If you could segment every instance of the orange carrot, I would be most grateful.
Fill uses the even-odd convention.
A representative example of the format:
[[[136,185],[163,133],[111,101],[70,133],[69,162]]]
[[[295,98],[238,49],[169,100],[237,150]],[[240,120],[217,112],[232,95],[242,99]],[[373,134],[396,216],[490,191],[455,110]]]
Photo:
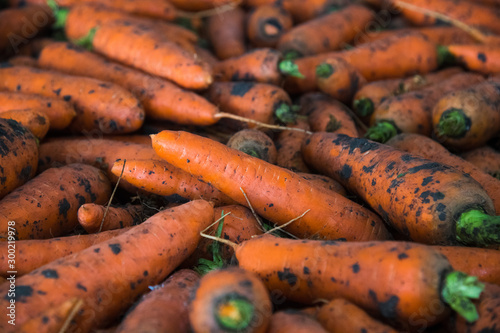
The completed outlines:
[[[344,238],[351,240],[388,239],[390,236],[379,218],[370,211],[336,193],[325,193],[294,173],[237,151],[217,142],[185,132],[163,131],[156,135],[152,135],[153,147],[158,155],[173,165],[189,172],[202,181],[210,183],[241,205],[248,206],[247,198],[258,214],[279,225],[302,216],[299,220],[286,227],[288,231],[300,237],[306,238],[311,237],[327,239]]]
[[[342,195],[343,196],[347,196],[347,193],[344,187],[340,183],[329,177],[321,175],[313,174],[298,172],[297,174],[309,181],[316,186],[328,191],[333,191]]]
[[[324,329],[320,323],[313,317],[298,311],[290,310],[276,311],[271,318],[270,326],[267,332],[270,333],[284,333],[288,332],[303,333],[313,332],[322,333],[327,333],[328,331]]]
[[[143,210],[141,205],[129,205],[122,207],[111,207],[107,208],[106,206],[94,204],[83,204],[78,210],[77,215],[79,224],[89,233],[93,233],[123,228],[138,224],[143,221],[141,215]]]
[[[82,164],[73,164],[59,168],[52,168],[45,171],[7,195],[0,203],[0,237],[5,239],[14,231],[16,239],[44,239],[68,234],[78,225],[77,210],[82,204],[92,202],[103,204],[109,199],[111,188],[109,181],[103,172],[91,166]]]
[[[21,56],[27,56],[31,58],[35,58],[36,59],[43,48],[48,45],[52,43],[57,42],[54,39],[46,37],[40,37],[42,38],[37,38],[22,46],[19,50],[17,54]],[[31,67],[35,67],[37,66],[33,66]]]
[[[292,28],[293,24],[292,18],[289,12],[285,10],[279,2],[275,2],[267,5],[263,5],[256,8],[250,12],[247,21],[247,36],[254,46],[259,47],[275,47],[277,44],[281,36]]]
[[[180,9],[190,11],[201,11],[234,4],[234,5],[238,4],[236,0],[169,0],[174,6]]]
[[[12,110],[10,111],[0,112],[0,118],[5,119],[9,119],[17,121],[21,125],[31,131],[36,138],[42,140],[45,136],[49,130],[50,124],[49,119],[45,113],[38,110]]]
[[[306,138],[307,134],[296,131],[285,130],[279,133],[276,143],[277,151],[277,159],[276,164],[281,167],[289,169],[295,172],[309,172],[309,169],[303,160],[300,148],[302,141]],[[300,128],[306,130],[310,130],[309,122],[306,120],[298,118],[295,125],[288,125],[289,127]]]
[[[251,129],[245,129],[234,134],[227,143],[228,147],[238,150],[250,155],[261,159],[272,164],[276,164],[277,154],[276,148],[272,139],[263,132],[259,130]]]
[[[15,265],[16,276],[26,275],[37,268],[49,263],[57,259],[76,253],[96,244],[114,237],[127,231],[131,228],[124,228],[122,229],[112,230],[90,235],[82,235],[68,236],[59,238],[24,240],[16,241],[15,248],[17,254]],[[7,272],[11,270],[8,266],[8,259],[9,249],[8,242],[0,242],[0,257],[2,260],[0,264],[1,270],[1,275],[5,277],[10,276]]]
[[[196,290],[190,306],[189,319],[194,333],[233,331],[263,333],[267,332],[272,312],[272,305],[269,293],[262,281],[256,274],[234,267],[213,271],[202,277]]]
[[[138,144],[147,145],[151,145],[151,138],[147,135],[113,135],[109,136],[104,136],[103,139],[110,140],[125,142]]]
[[[500,179],[500,153],[494,149],[487,146],[482,146],[484,147],[477,148],[461,155],[462,158],[476,166],[478,168],[487,173],[493,177]]]
[[[190,328],[189,319],[189,310],[188,306],[190,297],[200,279],[198,274],[192,270],[184,269],[173,274],[166,280],[160,284],[154,287],[152,291],[145,295],[139,300],[137,305],[127,314],[117,328],[116,333],[153,332],[169,332],[188,333]]]
[[[237,7],[231,10],[225,11],[219,14],[209,17],[207,23],[207,36],[218,58],[222,60],[242,55],[246,52],[245,33],[244,29],[245,25],[245,11],[239,7]]]
[[[71,76],[52,71],[43,70],[20,66],[0,68],[2,79],[0,83],[0,90],[14,92],[43,95],[43,96],[61,99],[67,102],[72,102],[75,107],[77,114],[69,128],[75,131],[97,131],[107,133],[126,133],[135,131],[142,126],[144,119],[144,112],[138,100],[130,93],[117,85],[89,78]]]
[[[305,160],[319,171],[337,180],[350,191],[358,195],[380,214],[387,223],[405,238],[428,244],[449,245],[460,243],[482,246],[500,243],[499,234],[494,232],[498,226],[498,218],[490,215],[495,213],[494,204],[480,184],[462,172],[445,165],[398,150],[389,146],[364,139],[353,138],[343,135],[322,132],[315,133],[303,144],[302,151]]]
[[[199,200],[171,209],[159,212],[140,225],[118,236],[88,248],[73,255],[62,258],[39,268],[27,275],[16,279],[16,301],[21,302],[24,306],[16,308],[16,325],[21,325],[47,308],[74,297],[83,298],[83,305],[67,330],[87,332],[94,328],[102,327],[112,322],[152,285],[160,283],[185,259],[194,251],[200,237],[200,232],[212,222],[213,210],[208,202]],[[1,298],[0,305],[6,307],[11,298],[7,296],[9,286],[1,285],[0,290]],[[12,331],[5,320],[0,325],[0,329],[4,332]],[[99,271],[98,278],[94,273]]]
[[[34,58],[26,56],[20,55],[19,55],[9,58],[8,63],[9,63],[15,66],[20,66],[37,67],[37,60]]]
[[[0,200],[8,194],[34,177],[37,171],[37,160],[39,155],[38,146],[36,139],[32,133],[20,124],[14,120],[0,119]]]
[[[456,62],[462,65],[469,70],[485,74],[500,73],[500,46],[488,44],[489,45],[477,44],[453,44],[441,48],[441,52],[445,53],[454,58]]]

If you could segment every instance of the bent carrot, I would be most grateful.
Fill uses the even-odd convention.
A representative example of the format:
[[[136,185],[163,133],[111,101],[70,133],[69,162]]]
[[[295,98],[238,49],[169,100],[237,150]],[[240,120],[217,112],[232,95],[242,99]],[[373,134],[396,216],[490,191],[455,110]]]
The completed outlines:
[[[246,29],[247,35],[252,44],[257,47],[275,47],[281,36],[292,28],[293,24],[292,18],[289,12],[285,10],[279,2],[269,4],[260,6],[253,9],[249,14],[247,21],[247,25]]]
[[[270,326],[267,332],[270,333],[284,333],[288,332],[303,333],[312,332],[323,333],[327,333],[328,331],[324,329],[320,323],[315,319],[313,317],[301,312],[292,310],[276,311],[272,316]]]
[[[251,129],[245,129],[233,134],[226,145],[231,148],[238,150],[250,155],[261,159],[272,164],[276,164],[277,154],[276,148],[272,139],[263,132],[259,130]]]
[[[43,266],[27,275],[17,279],[17,301],[22,302],[23,306],[16,309],[16,324],[21,325],[30,318],[39,314],[46,308],[71,298],[78,297],[83,299],[83,306],[71,323],[69,331],[79,330],[87,332],[94,328],[102,327],[116,319],[139,296],[148,290],[148,286],[160,283],[185,259],[193,252],[200,237],[200,232],[212,222],[213,210],[209,202],[198,200],[170,209],[159,212],[140,225],[116,237],[95,245],[73,255],[65,257]],[[8,286],[2,285],[0,289],[1,298],[0,303],[4,307],[9,303]],[[5,321],[0,324],[0,329],[5,332],[11,330]],[[94,272],[100,272],[99,278],[91,278],[85,275]]]
[[[469,70],[485,74],[500,73],[500,47],[497,45],[469,44],[459,45],[455,44],[453,45],[448,45],[441,48],[441,52],[445,53],[453,58],[457,63],[462,65]]]
[[[142,297],[132,311],[128,313],[118,326],[116,333],[151,332],[169,332],[188,333],[190,328],[189,319],[189,310],[188,306],[190,297],[200,279],[198,274],[192,270],[184,269],[173,274],[166,280],[160,284],[154,287],[152,291]]]
[[[278,134],[278,137],[276,141],[277,153],[277,159],[276,164],[281,167],[288,169],[295,172],[309,172],[309,169],[303,160],[300,148],[303,140],[307,137],[306,133],[295,131],[285,130]],[[309,122],[307,120],[298,118],[295,125],[287,125],[290,127],[299,128],[305,130],[310,130]]]
[[[336,193],[325,193],[294,173],[237,151],[217,142],[185,132],[163,131],[156,135],[152,135],[153,147],[158,155],[173,165],[189,172],[202,181],[208,182],[240,204],[248,206],[247,198],[259,215],[279,225],[301,216],[300,220],[290,224],[285,230],[304,238],[312,237],[326,239],[333,239],[343,237],[349,240],[386,239],[391,237],[379,218],[370,211]]]
[[[105,58],[67,43],[53,43],[43,49],[39,57],[38,62],[42,68],[54,69],[72,75],[86,76],[120,85],[135,94],[144,106],[147,116],[156,119],[167,120],[182,124],[209,125],[215,123],[214,116],[218,111],[216,107],[197,94],[180,88],[176,85],[166,80],[149,75],[142,72],[105,59]]]
[[[0,119],[0,200],[8,194],[34,177],[37,171],[37,161],[39,154],[38,145],[36,139],[32,133],[16,121],[5,119]]]
[[[493,177],[500,179],[500,153],[494,149],[488,146],[483,146],[460,155],[462,158]]]
[[[24,127],[31,131],[36,138],[42,140],[45,136],[49,130],[50,124],[49,119],[45,113],[38,110],[12,110],[10,111],[0,112],[0,118],[5,119],[10,119],[16,121]]]
[[[207,29],[207,37],[211,43],[217,57],[222,60],[242,55],[246,52],[245,29],[246,12],[240,7],[235,7],[234,9],[223,12],[208,18],[206,29]]]
[[[456,317],[456,324],[455,328],[457,333],[470,333],[493,332],[500,327],[500,316],[498,316],[498,310],[500,307],[500,286],[486,283],[484,291],[479,299],[475,302],[479,316],[479,320],[472,324],[465,321],[460,317]]]
[[[84,228],[87,233],[94,233],[98,232],[124,228],[139,224],[142,220],[141,216],[143,209],[141,205],[129,205],[122,207],[107,207],[102,205],[92,204],[83,204],[78,210],[77,215],[79,224]]]
[[[272,305],[268,291],[263,283],[256,274],[235,267],[213,271],[202,277],[196,290],[190,306],[189,319],[194,333],[222,331],[239,331],[261,333],[267,332],[272,312]]]
[[[142,126],[144,119],[144,111],[139,102],[131,93],[116,85],[98,80],[82,77],[71,76],[56,72],[20,66],[0,68],[0,74],[3,78],[0,84],[0,90],[42,95],[48,97],[61,99],[67,102],[72,102],[76,110],[77,114],[69,128],[74,131],[97,131],[105,133],[126,133],[135,131]]]
[[[20,240],[16,242],[16,251],[19,255],[16,259],[16,264],[15,266],[18,277],[29,273],[37,268],[49,263],[57,259],[76,253],[96,244],[114,237],[121,234],[131,228],[124,228],[122,229],[112,230],[90,235],[79,235],[56,238],[27,240]],[[9,276],[7,271],[11,270],[8,267],[8,242],[0,242],[0,257],[2,260],[0,263],[1,271],[1,275],[5,277]]]
[[[302,152],[306,161],[316,169],[340,182],[350,191],[357,194],[382,216],[385,221],[404,237],[415,241],[429,244],[450,245],[461,243],[482,246],[500,243],[499,234],[494,232],[498,226],[497,217],[489,215],[495,213],[494,204],[480,184],[462,172],[445,165],[398,150],[389,146],[364,139],[353,138],[343,135],[322,132],[313,134],[303,145]]]
[[[91,166],[82,164],[73,164],[59,168],[52,168],[43,172],[8,195],[0,203],[0,238],[6,239],[14,226],[16,239],[42,239],[60,236],[69,233],[78,225],[77,210],[82,204],[92,202],[103,204],[109,199],[111,188],[109,181],[103,172]],[[9,221],[16,221],[15,225],[8,224]]]
[[[467,174],[480,183],[483,188],[492,200],[494,204],[496,212],[500,214],[500,181],[487,174],[458,156],[449,152],[449,151],[436,141],[428,137],[416,134],[402,133],[389,140],[386,144],[403,151],[420,156],[424,158],[450,166]]]

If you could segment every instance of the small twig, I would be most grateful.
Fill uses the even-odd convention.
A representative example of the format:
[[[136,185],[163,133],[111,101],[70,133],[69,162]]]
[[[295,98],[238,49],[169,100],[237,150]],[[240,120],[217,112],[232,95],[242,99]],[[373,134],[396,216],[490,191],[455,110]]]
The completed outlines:
[[[231,212],[230,212],[226,214],[225,214],[220,218],[206,228],[202,231],[200,233],[201,236],[207,238],[207,239],[211,239],[218,242],[231,246],[234,250],[235,248],[236,250],[237,244],[225,239],[210,235],[205,233],[205,232],[216,224],[220,222],[222,219],[231,214]]]
[[[63,333],[66,332],[71,322],[80,309],[83,305],[83,301],[82,299],[78,299],[76,303],[73,306],[70,312],[66,318],[62,326],[59,331],[59,333]]]
[[[272,129],[281,130],[289,130],[301,132],[305,133],[310,135],[314,133],[311,132],[303,129],[298,128],[275,125],[273,125],[264,123],[251,119],[250,119],[232,114],[223,112],[219,112],[213,117],[218,118],[227,118],[236,120],[247,123],[251,123],[261,127]]]
[[[110,206],[115,194],[121,179],[123,175],[126,162],[126,159],[124,159],[123,164],[122,170],[120,175],[118,179],[107,206],[102,219],[100,225],[98,232],[99,234],[102,230],[103,224],[104,224],[105,218],[108,212]]]
[[[265,232],[265,229],[262,222],[259,217],[254,210],[244,190],[240,187],[240,189],[242,192],[252,213],[255,218],[260,226],[261,230]]]
[[[271,233],[278,230],[282,231],[284,231],[280,229],[282,229],[301,218],[311,210],[309,209],[304,212],[304,213],[297,217],[289,221],[282,225],[276,227],[266,232],[266,234],[269,233]]]

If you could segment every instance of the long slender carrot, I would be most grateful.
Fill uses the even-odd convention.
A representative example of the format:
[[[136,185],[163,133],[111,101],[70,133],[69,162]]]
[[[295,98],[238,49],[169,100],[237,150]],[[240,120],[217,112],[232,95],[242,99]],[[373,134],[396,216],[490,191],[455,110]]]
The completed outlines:
[[[78,210],[77,215],[79,224],[89,233],[93,233],[123,228],[132,226],[142,222],[141,214],[143,210],[142,205],[129,205],[122,207],[107,207],[102,205],[92,204],[83,204]]]
[[[92,328],[102,327],[116,319],[139,296],[148,290],[148,286],[160,283],[185,259],[193,252],[200,238],[200,232],[211,223],[213,216],[211,205],[206,201],[198,200],[170,209],[159,212],[140,225],[118,236],[88,248],[73,255],[62,258],[46,265],[16,280],[16,300],[24,306],[16,308],[16,324],[20,325],[47,308],[74,297],[82,298],[85,304],[74,318],[68,330],[87,332]],[[10,301],[8,295],[8,286],[2,285],[0,289],[1,299],[0,304],[6,307]],[[0,329],[4,332],[13,331],[4,320],[0,325]]]
[[[124,228],[122,229],[112,230],[90,235],[79,235],[56,238],[28,240],[22,240],[16,241],[15,248],[18,255],[16,258],[15,267],[17,277],[27,274],[36,269],[57,259],[76,253],[96,244],[114,237],[127,231],[131,228]],[[10,271],[8,264],[8,242],[0,242],[0,257],[2,260],[0,263],[1,271],[1,275],[5,277],[10,276],[6,271]]]
[[[272,305],[269,292],[259,277],[254,273],[234,267],[213,271],[202,277],[194,295],[190,308],[189,317],[192,328],[195,333],[223,331],[236,331],[262,333],[266,333],[272,313]]]
[[[478,168],[487,173],[493,177],[500,179],[500,153],[494,149],[488,146],[477,148],[461,155],[462,158],[476,166]]]
[[[0,112],[0,118],[5,119],[9,119],[17,121],[22,126],[30,130],[37,139],[42,140],[49,131],[50,123],[48,116],[44,112],[37,110],[12,110],[10,111]]]
[[[383,143],[392,137],[397,133],[417,133],[429,136],[432,134],[432,111],[434,107],[443,95],[460,90],[485,81],[485,80],[480,74],[465,72],[454,75],[447,79],[419,90],[406,93],[387,99],[378,106],[371,116],[371,127],[364,136],[372,140]]]
[[[53,71],[43,70],[20,66],[0,68],[0,74],[3,78],[0,84],[0,90],[33,94],[38,94],[48,97],[57,98],[68,102],[72,102],[75,107],[77,114],[69,128],[75,131],[97,131],[112,134],[134,132],[142,126],[144,119],[144,111],[138,100],[129,92],[119,86],[102,81],[83,77],[78,77],[67,75]]]
[[[152,193],[168,197],[174,200],[186,200],[203,199],[211,201],[216,205],[233,204],[234,200],[227,196],[210,184],[205,183],[188,173],[162,160],[138,159],[140,160],[127,160],[124,168],[123,164],[124,162],[120,160],[111,165],[111,172],[117,177],[122,176],[122,179],[142,190]]]
[[[282,4],[277,2],[257,7],[250,12],[247,19],[247,35],[252,44],[257,47],[275,47],[277,44],[281,36],[292,28],[293,24],[292,18],[289,12],[283,8]]]
[[[77,210],[82,204],[92,202],[103,204],[109,199],[111,188],[109,181],[103,172],[91,166],[82,164],[73,164],[59,168],[52,168],[45,171],[7,195],[0,203],[0,238],[6,239],[13,229],[17,239],[42,239],[64,235],[70,232],[78,225]],[[14,221],[14,225],[8,223]]]
[[[214,116],[218,111],[216,107],[200,96],[194,93],[180,88],[176,85],[166,80],[149,75],[142,72],[105,59],[105,58],[67,43],[54,43],[45,47],[39,57],[38,62],[41,67],[56,70],[73,75],[86,76],[120,85],[127,89],[136,95],[144,106],[147,117],[171,121],[183,124],[210,125],[214,123]]]
[[[496,212],[500,213],[500,181],[492,177],[472,164],[468,162],[456,155],[451,153],[436,141],[428,137],[417,134],[402,133],[389,140],[386,144],[403,151],[420,156],[424,158],[444,164],[464,172],[480,183],[483,188],[492,200],[494,204]]]
[[[310,171],[303,159],[300,149],[302,142],[306,138],[307,134],[299,132],[298,131],[287,131],[282,131],[278,136],[276,140],[277,152],[277,159],[276,164],[281,167],[289,169],[295,172],[308,172]],[[295,125],[287,125],[290,127],[300,128],[306,130],[310,130],[309,122],[305,119],[298,118]]]
[[[320,323],[313,317],[298,311],[290,310],[276,311],[271,318],[270,326],[267,332],[270,333],[284,333],[288,332],[303,333],[312,332],[323,333],[327,333],[328,331],[324,329]]]
[[[452,44],[441,48],[442,52],[445,53],[454,58],[457,63],[462,65],[469,70],[486,74],[500,73],[500,46],[488,44],[487,45],[479,44]]]
[[[348,43],[355,38],[358,33],[363,30],[368,23],[374,19],[375,13],[365,6],[353,4],[344,8],[319,17],[296,26],[282,36],[279,41],[277,48],[287,57],[299,57],[317,54],[340,49],[343,45]]]
[[[500,242],[498,230],[498,218],[490,215],[495,213],[494,204],[480,184],[462,172],[442,164],[401,151],[386,145],[363,139],[353,138],[343,135],[322,132],[313,134],[305,143],[302,150],[305,160],[318,170],[341,182],[347,189],[358,195],[383,217],[383,219],[403,236],[418,242],[442,245],[452,245],[460,242],[472,245],[483,246]]]
[[[221,13],[208,18],[206,29],[207,29],[207,36],[218,58],[222,60],[242,55],[246,51],[245,28],[246,13],[242,8],[237,7],[235,8]]]
[[[254,129],[246,129],[235,133],[229,140],[227,143],[228,147],[238,150],[250,155],[261,159],[272,164],[276,164],[277,152],[275,145],[271,138],[262,131]]]
[[[327,239],[344,238],[351,240],[386,239],[390,236],[379,218],[370,211],[338,194],[326,193],[312,185],[306,180],[292,172],[239,152],[217,142],[185,132],[163,131],[156,135],[152,135],[153,147],[158,155],[170,163],[211,184],[240,204],[248,206],[247,198],[259,215],[277,224],[281,225],[302,215],[301,219],[290,224],[285,229],[298,236],[305,238],[311,237]]]
[[[149,293],[143,296],[133,310],[126,315],[117,328],[116,333],[153,332],[169,332],[188,333],[190,328],[189,319],[189,310],[188,306],[191,295],[200,279],[198,274],[192,270],[184,269],[171,275],[168,279],[157,286]]]
[[[37,160],[39,155],[38,146],[36,139],[32,133],[20,124],[14,120],[0,119],[0,174],[0,200],[8,194],[34,177],[37,171]]]

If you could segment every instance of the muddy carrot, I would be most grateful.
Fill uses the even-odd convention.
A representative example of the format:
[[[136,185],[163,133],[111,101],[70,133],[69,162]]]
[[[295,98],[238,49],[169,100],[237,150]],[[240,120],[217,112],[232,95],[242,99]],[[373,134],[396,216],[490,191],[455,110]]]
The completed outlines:
[[[239,7],[221,13],[208,18],[206,29],[207,29],[207,37],[211,43],[215,53],[219,59],[223,60],[233,57],[239,56],[245,53],[246,49],[245,30],[245,11]]]
[[[116,63],[78,47],[73,46],[67,43],[54,43],[44,48],[38,61],[41,67],[52,69],[73,75],[86,76],[120,85],[135,94],[144,106],[147,117],[171,121],[182,124],[210,125],[217,121],[213,117],[218,111],[216,107],[200,96],[193,92],[187,91],[168,81]]]
[[[233,0],[169,0],[175,7],[183,10],[190,11],[200,11],[212,9],[228,5],[237,5],[239,1]]]
[[[141,205],[129,205],[122,207],[111,207],[107,208],[106,206],[94,204],[83,204],[78,210],[77,216],[79,224],[89,233],[93,233],[123,228],[139,224],[142,220],[141,214],[143,209]]]
[[[41,37],[30,41],[30,42],[26,44],[21,47],[20,48],[17,54],[21,56],[27,56],[36,59],[41,51],[45,46],[57,41],[54,40],[54,39],[46,37]],[[35,67],[37,66],[32,66]]]
[[[253,129],[245,129],[234,134],[227,143],[228,147],[238,150],[250,155],[261,159],[272,164],[276,164],[277,152],[275,145],[271,138],[261,131]]]
[[[298,172],[297,174],[309,181],[318,187],[320,187],[328,191],[333,191],[342,195],[343,196],[347,196],[347,193],[344,187],[340,183],[329,177],[321,175],[315,174],[306,173]]]
[[[16,241],[16,250],[19,255],[16,259],[16,268],[17,276],[26,275],[37,268],[55,260],[83,250],[98,243],[114,237],[129,230],[131,228],[124,228],[122,229],[107,231],[91,235],[79,235],[56,238],[28,240],[22,240]],[[7,272],[11,269],[8,268],[8,242],[0,242],[0,257],[2,260],[0,264],[1,270],[1,275],[5,277],[9,276]]]
[[[117,161],[111,165],[111,172],[118,178],[121,174],[123,180],[139,189],[143,190],[147,192],[169,197],[171,200],[182,201],[188,200],[203,199],[211,201],[216,205],[232,204],[234,201],[210,184],[205,183],[199,180],[187,172],[175,167],[167,162],[162,160],[139,160],[127,159],[124,169],[122,160]]]
[[[198,274],[192,270],[184,269],[173,274],[166,280],[160,284],[154,287],[152,291],[145,295],[139,300],[137,305],[128,313],[119,325],[116,331],[117,333],[150,332],[171,332],[188,333],[190,328],[189,319],[189,300],[191,295],[200,279]]]
[[[247,36],[254,46],[259,47],[275,47],[277,44],[281,36],[292,28],[293,24],[292,18],[289,12],[285,10],[279,2],[269,4],[257,7],[250,12],[247,21],[246,32],[247,30]]]
[[[30,131],[14,120],[0,119],[0,200],[8,194],[34,177],[37,171],[37,161],[39,154],[38,145],[35,137]]]
[[[454,75],[447,79],[419,90],[406,93],[387,99],[378,106],[371,116],[370,122],[371,126],[365,135],[368,139],[383,143],[398,133],[416,133],[430,136],[433,130],[432,121],[432,111],[434,107],[443,95],[463,89],[484,81],[481,75],[467,72]]]
[[[84,304],[67,330],[87,332],[94,328],[99,328],[111,323],[151,286],[161,282],[185,259],[193,252],[200,238],[200,232],[211,223],[213,216],[211,205],[206,201],[198,200],[170,209],[159,212],[141,224],[118,236],[88,248],[73,255],[62,258],[39,268],[29,274],[17,279],[17,288],[26,292],[18,295],[17,300],[24,304],[21,308],[16,309],[16,324],[22,324],[48,307],[70,298],[76,297],[83,298]],[[7,286],[1,286],[0,290],[2,306],[7,306],[9,299]],[[8,323],[0,323],[2,331],[7,332]],[[94,272],[99,272],[99,278],[95,278]],[[90,273],[94,278],[85,277]]]
[[[500,153],[494,149],[488,146],[484,146],[479,148],[474,149],[461,155],[462,158],[476,166],[478,168],[487,173],[493,177],[500,179]]]
[[[312,237],[326,239],[344,238],[351,240],[386,239],[390,236],[378,217],[370,211],[336,193],[325,193],[294,173],[237,151],[217,142],[186,132],[163,131],[152,136],[153,147],[158,155],[170,163],[192,174],[202,181],[211,183],[222,192],[229,196],[241,205],[248,206],[247,198],[258,214],[274,223],[281,225],[302,215],[300,219],[285,228],[290,232],[302,238]],[[185,144],[190,143],[189,149]]]
[[[454,61],[463,66],[469,70],[485,74],[500,73],[500,45],[468,44],[455,44],[441,47],[441,52],[454,58]]]
[[[272,305],[269,292],[256,274],[234,267],[213,271],[202,277],[196,290],[190,306],[189,317],[192,329],[194,333],[224,331],[239,331],[261,333],[267,332],[272,312]]]
[[[492,201],[479,183],[462,172],[440,163],[407,153],[389,146],[364,139],[353,138],[343,135],[322,132],[313,134],[304,144],[302,151],[305,160],[316,169],[340,182],[350,191],[358,195],[382,216],[384,220],[405,238],[422,243],[442,245],[452,245],[462,243],[479,246],[500,243],[497,217],[492,215],[495,211]]]
[[[270,326],[267,332],[270,333],[284,333],[288,332],[305,333],[310,332],[327,333],[328,331],[324,329],[320,323],[313,317],[298,311],[292,310],[284,310],[275,312],[272,316]]]
[[[370,10],[365,6],[353,4],[344,8],[319,17],[296,26],[286,33],[282,35],[276,48],[283,53],[286,58],[294,58],[318,54],[341,49],[343,45],[348,43],[355,38],[358,33],[363,30],[368,23],[374,19],[374,12]]]
[[[49,130],[50,124],[49,119],[45,113],[38,110],[12,110],[10,111],[0,112],[0,118],[5,119],[9,119],[17,121],[20,125],[30,130],[37,139],[42,140],[45,136]]]
[[[309,169],[303,160],[300,148],[302,141],[306,138],[306,134],[295,131],[291,131],[283,131],[279,133],[276,141],[277,155],[277,159],[276,164],[281,167],[289,169],[295,172],[309,172]],[[300,128],[306,130],[310,130],[309,122],[306,119],[298,118],[295,125],[287,125],[290,127]]]
[[[500,89],[500,79],[492,79],[487,81],[462,90],[451,92],[441,98],[435,106],[432,112],[433,129],[438,141],[448,148],[458,150],[468,150],[482,146],[490,139],[494,137],[500,129],[500,110],[498,106],[500,102],[500,96],[497,91]]]

